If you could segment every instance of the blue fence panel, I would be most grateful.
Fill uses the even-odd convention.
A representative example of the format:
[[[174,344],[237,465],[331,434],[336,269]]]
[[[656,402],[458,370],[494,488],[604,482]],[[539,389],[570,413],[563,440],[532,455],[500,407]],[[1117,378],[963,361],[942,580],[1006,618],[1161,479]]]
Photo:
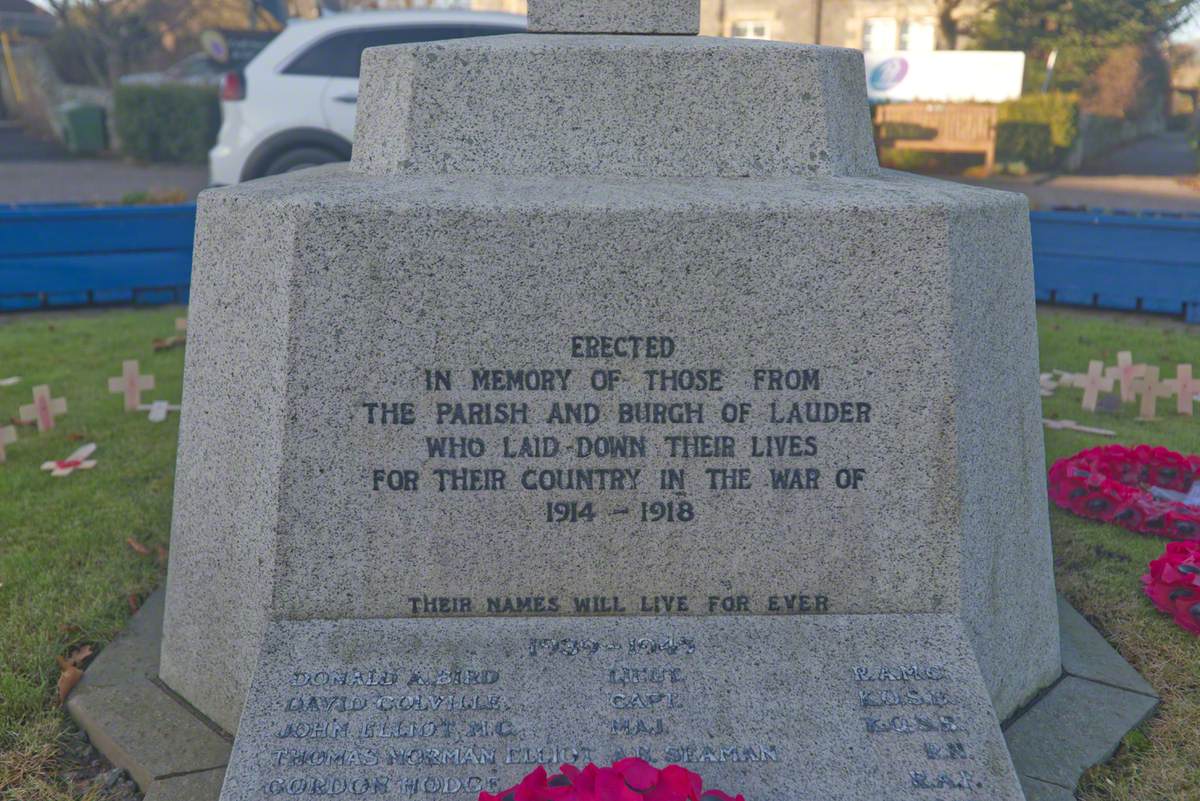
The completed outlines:
[[[59,205],[0,207],[0,311],[97,304],[187,302],[196,206],[186,204],[172,206],[93,208]],[[1200,218],[1165,215],[1138,216],[1072,211],[1032,212],[1031,218],[1036,294],[1038,301],[1122,310],[1135,310],[1185,316],[1190,322],[1200,323]]]
[[[1200,324],[1200,219],[1157,215],[1132,216],[1082,212],[1032,212],[1031,217],[1036,293],[1039,301],[1121,310],[1137,310],[1186,316],[1187,321]]]
[[[92,208],[50,204],[0,207],[0,311],[99,304],[186,302],[190,278],[195,212],[194,204],[163,206]]]

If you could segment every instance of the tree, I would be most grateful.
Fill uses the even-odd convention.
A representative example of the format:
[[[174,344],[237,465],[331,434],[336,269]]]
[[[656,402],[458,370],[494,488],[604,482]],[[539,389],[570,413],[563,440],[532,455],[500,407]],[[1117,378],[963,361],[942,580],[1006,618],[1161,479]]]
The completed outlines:
[[[1043,62],[1052,51],[1059,51],[1054,83],[1062,88],[1074,88],[1082,84],[1115,49],[1131,45],[1141,47],[1161,39],[1187,21],[1195,0],[997,0],[973,24],[973,35],[979,45],[986,49],[1020,50],[1026,52],[1035,63]]]
[[[938,26],[937,37],[937,48],[944,50],[953,50],[957,49],[966,24],[962,18],[960,10],[966,0],[938,0],[936,12]]]
[[[155,38],[145,23],[143,15],[138,11],[129,11],[108,0],[46,0],[62,25],[62,35],[69,46],[78,48],[77,53],[95,84],[113,86],[124,72],[131,55],[155,44]]]
[[[113,86],[121,76],[132,70],[160,69],[196,47],[200,33],[206,28],[245,27],[250,9],[246,0],[45,0],[61,22],[50,47],[60,74],[78,81],[84,73],[89,83]]]

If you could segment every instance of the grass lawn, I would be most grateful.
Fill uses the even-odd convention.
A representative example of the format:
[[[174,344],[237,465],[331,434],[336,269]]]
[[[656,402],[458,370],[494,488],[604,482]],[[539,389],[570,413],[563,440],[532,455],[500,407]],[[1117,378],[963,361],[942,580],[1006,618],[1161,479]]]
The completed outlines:
[[[177,416],[155,426],[142,415],[123,414],[120,396],[108,394],[106,378],[119,374],[122,359],[136,358],[158,384],[146,397],[179,401],[183,351],[152,352],[151,339],[172,334],[179,308],[0,318],[0,377],[23,375],[20,385],[0,388],[0,419],[5,420],[30,399],[32,385],[46,383],[70,401],[70,412],[45,436],[23,427],[0,472],[0,705],[0,799],[7,801],[61,801],[86,797],[61,776],[66,767],[58,744],[69,726],[56,704],[57,657],[84,643],[101,647],[121,628],[131,611],[130,597],[140,599],[162,580],[162,567],[153,556],[140,556],[125,543],[130,536],[153,549],[168,544]],[[1196,801],[1200,790],[1200,642],[1153,609],[1140,593],[1139,576],[1166,543],[1050,510],[1059,587],[1164,696],[1161,713],[1132,735],[1114,761],[1089,773],[1080,792],[1086,801]],[[1169,321],[1045,310],[1039,315],[1043,370],[1084,371],[1090,358],[1115,363],[1117,350],[1131,349],[1136,360],[1162,366],[1164,378],[1173,375],[1176,362],[1200,362],[1200,332]],[[1100,442],[1161,444],[1185,452],[1200,452],[1200,419],[1179,418],[1162,402],[1160,422],[1137,422],[1132,405],[1115,415],[1093,415],[1079,410],[1080,390],[1064,389],[1045,401],[1046,415],[1117,430],[1115,441],[1067,431],[1046,432],[1048,462]],[[55,480],[37,469],[42,461],[63,458],[82,442],[97,441],[98,468]]]
[[[1158,613],[1141,593],[1139,579],[1149,561],[1161,554],[1167,540],[1138,535],[1115,526],[1087,521],[1052,506],[1050,517],[1058,588],[1146,678],[1164,700],[1157,716],[1126,738],[1125,746],[1112,762],[1092,770],[1082,782],[1080,796],[1089,801],[1196,801],[1200,794],[1200,639],[1176,627],[1168,616]],[[1113,366],[1118,350],[1132,350],[1135,362],[1160,366],[1163,378],[1174,377],[1176,363],[1200,363],[1200,330],[1175,323],[1144,318],[1078,312],[1044,311],[1038,316],[1042,370],[1086,371],[1089,359],[1101,359]],[[1101,442],[1160,445],[1185,453],[1200,453],[1200,416],[1191,419],[1174,414],[1174,399],[1159,402],[1159,422],[1139,422],[1134,404],[1125,405],[1118,414],[1093,414],[1080,410],[1081,389],[1061,389],[1044,401],[1044,415],[1117,431],[1116,438],[1100,438],[1068,431],[1046,431],[1047,464]]]
[[[125,542],[130,536],[151,548],[168,545],[178,415],[158,424],[149,423],[145,413],[124,414],[121,396],[107,392],[107,377],[120,375],[122,359],[138,359],[142,372],[155,375],[156,389],[143,394],[143,400],[166,399],[178,404],[181,394],[183,349],[153,352],[152,339],[174,335],[174,319],[186,312],[176,307],[152,310],[0,317],[0,378],[21,375],[19,385],[0,388],[0,420],[6,425],[31,398],[33,385],[49,384],[55,397],[67,397],[68,409],[53,431],[39,435],[34,427],[18,427],[19,441],[7,446],[8,461],[0,466],[0,672],[0,797],[7,801],[36,801],[80,798],[81,794],[58,776],[65,769],[57,743],[67,724],[57,705],[57,657],[82,644],[103,645],[122,628],[131,612],[130,595],[137,601],[162,581],[163,569],[154,556],[139,556]],[[86,442],[97,442],[97,468],[54,479],[38,469],[43,461],[62,459]]]

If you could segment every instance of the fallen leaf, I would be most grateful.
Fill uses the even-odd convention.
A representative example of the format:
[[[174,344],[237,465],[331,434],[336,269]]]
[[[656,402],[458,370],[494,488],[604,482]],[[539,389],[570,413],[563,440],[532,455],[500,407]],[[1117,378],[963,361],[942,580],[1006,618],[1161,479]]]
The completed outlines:
[[[126,541],[128,546],[139,555],[144,556],[148,556],[151,552],[149,548],[133,537],[128,537]]]
[[[140,606],[140,601],[136,594],[130,594],[127,599],[131,612],[135,613],[139,610]]]
[[[83,669],[84,663],[94,655],[94,650],[91,645],[86,644],[72,650],[65,661],[74,666]]]
[[[155,351],[159,351],[173,348],[182,345],[187,339],[183,336],[173,336],[165,338],[156,338],[151,342]]]
[[[61,671],[57,684],[59,704],[63,704],[70,693],[83,677],[83,671],[61,656],[56,658]]]
[[[168,549],[161,545],[157,545],[155,548],[157,561],[161,564],[165,565],[168,560]]]
[[[85,439],[85,435],[81,433],[71,433],[67,435],[68,441],[76,442]]]

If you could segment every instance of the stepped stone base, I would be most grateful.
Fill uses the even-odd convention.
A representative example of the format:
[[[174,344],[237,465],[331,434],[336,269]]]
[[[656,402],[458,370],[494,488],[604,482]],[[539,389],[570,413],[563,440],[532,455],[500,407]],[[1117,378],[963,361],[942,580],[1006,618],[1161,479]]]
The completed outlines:
[[[218,801],[233,738],[165,688],[157,678],[163,606],[162,591],[152,594],[125,632],[96,657],[67,703],[68,711],[90,738],[94,746],[117,766],[126,769],[146,794],[146,801]],[[1059,615],[1062,643],[1063,673],[1058,682],[1004,725],[1004,734],[1027,801],[1073,801],[1075,785],[1086,768],[1109,759],[1127,733],[1150,717],[1159,702],[1152,688],[1068,603],[1059,599]]]
[[[233,738],[161,684],[158,678],[164,599],[162,589],[151,595],[131,621],[129,627],[95,658],[66,703],[67,710],[101,753],[117,767],[125,769],[145,793],[147,801],[210,801],[218,798]]]

